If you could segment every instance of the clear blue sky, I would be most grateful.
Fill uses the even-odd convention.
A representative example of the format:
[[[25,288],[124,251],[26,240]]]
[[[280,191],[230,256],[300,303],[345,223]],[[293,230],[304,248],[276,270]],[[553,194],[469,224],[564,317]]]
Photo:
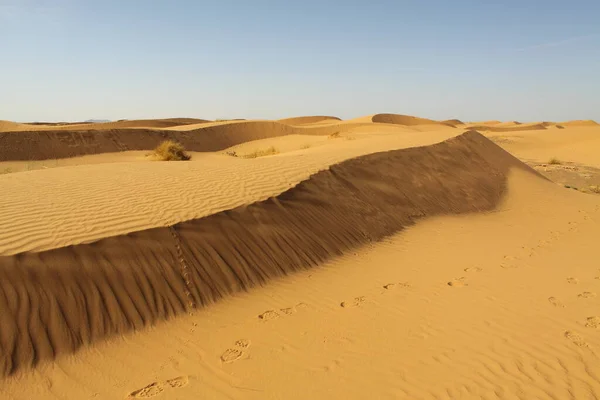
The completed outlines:
[[[300,115],[323,114],[349,118],[382,112],[401,113],[433,118],[535,120],[600,119],[600,0],[436,0],[355,1],[183,0],[0,0],[0,118],[15,121],[154,118],[183,116],[205,118],[277,118]]]

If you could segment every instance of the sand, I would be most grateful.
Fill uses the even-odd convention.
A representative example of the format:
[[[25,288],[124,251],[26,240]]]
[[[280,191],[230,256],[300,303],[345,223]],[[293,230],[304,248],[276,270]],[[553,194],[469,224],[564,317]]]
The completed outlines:
[[[166,163],[147,161],[143,152],[99,152],[66,160],[47,158],[57,164],[41,169],[0,175],[1,194],[0,269],[0,371],[6,376],[0,386],[0,399],[124,398],[287,398],[446,398],[596,398],[600,392],[598,359],[598,265],[593,246],[600,235],[600,196],[567,189],[543,177],[544,170],[529,167],[512,155],[534,166],[555,156],[580,165],[595,166],[594,151],[600,150],[599,129],[589,124],[534,130],[477,133],[449,121],[417,124],[372,121],[372,116],[363,120],[310,122],[302,126],[265,121],[207,123],[227,136],[213,152],[193,153],[192,162]],[[273,146],[279,154],[251,159],[226,155],[233,150],[240,155]],[[187,126],[155,129],[151,132],[195,132]],[[251,133],[267,126],[276,133]]]

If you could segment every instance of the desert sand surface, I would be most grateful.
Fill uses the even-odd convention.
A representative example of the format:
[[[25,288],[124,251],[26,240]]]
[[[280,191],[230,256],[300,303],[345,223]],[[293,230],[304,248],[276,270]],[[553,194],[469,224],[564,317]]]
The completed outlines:
[[[290,118],[274,121],[145,120],[105,129],[26,128],[6,121],[0,127],[0,298],[0,399],[144,399],[304,399],[308,398],[471,399],[591,399],[600,397],[600,317],[599,310],[600,268],[594,246],[600,236],[600,197],[593,188],[600,177],[600,127],[589,121],[549,123],[439,121],[396,114],[378,114],[344,121],[324,116]],[[191,152],[190,162],[156,162],[148,154],[162,139],[178,140]]]

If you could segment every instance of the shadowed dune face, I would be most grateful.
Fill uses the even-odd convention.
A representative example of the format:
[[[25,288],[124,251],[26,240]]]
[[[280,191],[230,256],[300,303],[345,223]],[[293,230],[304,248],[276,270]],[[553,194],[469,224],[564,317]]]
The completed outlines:
[[[458,125],[464,125],[464,122],[458,119],[451,119],[449,120],[445,120],[440,122],[443,124],[455,126]]]
[[[0,259],[0,375],[7,375],[112,335],[137,329],[211,303],[229,294],[262,284],[273,278],[311,267],[359,246],[394,234],[423,217],[491,210],[499,203],[505,190],[508,171],[514,167],[536,173],[477,132],[467,132],[459,137],[431,146],[378,153],[345,161],[315,175],[284,193],[267,200],[165,228],[158,228],[105,239],[96,242],[36,253],[24,253]]]

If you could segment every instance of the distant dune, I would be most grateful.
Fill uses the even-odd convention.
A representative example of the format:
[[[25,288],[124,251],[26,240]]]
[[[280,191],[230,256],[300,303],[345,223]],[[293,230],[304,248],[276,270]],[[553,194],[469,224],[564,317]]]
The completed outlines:
[[[453,127],[455,125],[445,122],[441,122],[428,119],[411,116],[396,114],[376,114],[371,117],[372,122],[379,123],[383,123],[403,125],[407,126],[426,125],[442,125],[449,126]]]
[[[440,122],[443,124],[451,125],[453,126],[460,125],[464,125],[464,122],[460,121],[462,120],[454,119],[449,119],[451,120],[445,120]]]
[[[565,126],[571,126],[576,127],[574,126],[592,127],[599,126],[600,124],[593,120],[575,120],[571,121],[561,122],[560,125]]]
[[[515,126],[505,125],[501,126],[497,125],[488,126],[490,125],[469,125],[465,126],[465,129],[490,132],[510,132],[523,131],[538,130],[542,130],[546,129],[546,125],[539,123],[534,123],[532,124],[520,124]]]
[[[14,123],[6,121],[0,121],[0,132],[19,131],[59,130],[98,130],[111,129],[134,128],[165,128],[180,125],[195,124],[209,122],[208,120],[189,118],[170,118],[167,119],[131,120],[126,120],[111,122],[72,123],[30,123],[26,124],[20,123]]]
[[[304,116],[302,117],[294,117],[282,119],[279,119],[278,122],[293,125],[313,124],[314,123],[330,121],[341,121],[341,119],[337,117],[329,116]]]
[[[0,337],[0,375],[7,375],[112,335],[124,333],[211,303],[232,293],[262,284],[271,279],[310,267],[362,245],[389,236],[427,216],[491,210],[499,203],[505,190],[508,170],[515,167],[538,174],[476,132],[468,132],[458,137],[436,145],[374,154],[346,161],[316,175],[274,198],[207,217],[174,225],[101,240],[95,243],[0,258],[0,325],[3,333]]]
[[[179,121],[166,121],[173,126],[155,130],[135,128],[132,121],[128,126],[126,121],[108,124],[93,124],[97,128],[91,129],[86,125],[85,130],[75,129],[66,129],[12,132],[0,133],[0,161],[39,160],[73,157],[83,155],[135,150],[151,150],[162,141],[168,139],[180,142],[190,151],[219,151],[249,141],[293,134],[318,135],[328,135],[355,127],[365,125],[365,123],[350,123],[298,126],[289,125],[274,121],[243,121],[203,122],[198,124],[178,125]]]

